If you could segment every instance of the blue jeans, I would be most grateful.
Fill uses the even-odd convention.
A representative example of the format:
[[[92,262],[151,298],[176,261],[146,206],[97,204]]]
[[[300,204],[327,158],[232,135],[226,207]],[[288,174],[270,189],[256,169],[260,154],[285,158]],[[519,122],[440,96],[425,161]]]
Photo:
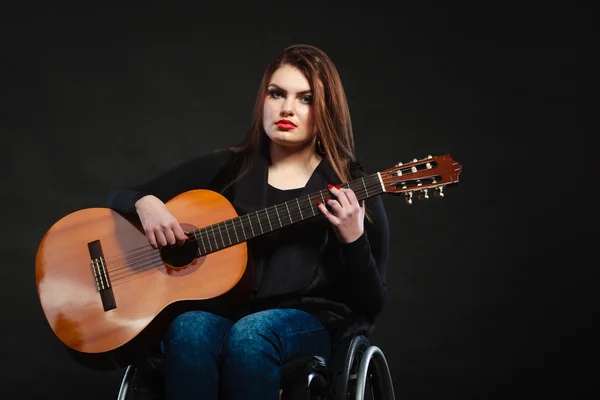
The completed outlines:
[[[286,361],[296,357],[317,354],[328,360],[331,349],[331,342],[328,332],[317,318],[303,311],[292,309],[272,309],[248,315],[235,323],[219,316],[203,311],[191,311],[178,316],[170,325],[163,341],[165,357],[165,390],[167,399],[243,399],[278,400],[281,383],[281,368]]]

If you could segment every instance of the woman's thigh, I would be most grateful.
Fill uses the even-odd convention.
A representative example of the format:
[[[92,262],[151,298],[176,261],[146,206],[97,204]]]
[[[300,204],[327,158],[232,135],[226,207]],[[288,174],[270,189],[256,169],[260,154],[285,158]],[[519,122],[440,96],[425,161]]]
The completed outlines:
[[[271,309],[251,314],[237,321],[229,331],[223,348],[224,356],[229,356],[233,353],[263,353],[268,352],[282,364],[293,358],[306,355],[317,354],[327,359],[331,349],[331,342],[328,332],[317,318],[306,312],[294,309]]]
[[[208,312],[200,311],[191,311],[180,315],[171,322],[163,339],[163,350],[168,354],[171,349],[171,355],[178,357],[193,358],[202,358],[208,355],[218,358],[224,340],[229,330],[232,326],[233,322],[227,319]]]

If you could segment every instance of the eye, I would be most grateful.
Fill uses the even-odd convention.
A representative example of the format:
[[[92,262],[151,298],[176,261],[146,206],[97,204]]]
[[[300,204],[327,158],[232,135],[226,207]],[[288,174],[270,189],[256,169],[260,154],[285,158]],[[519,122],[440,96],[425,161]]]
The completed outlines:
[[[283,97],[283,93],[279,90],[277,89],[273,89],[269,91],[270,96],[276,99],[281,98]]]
[[[312,104],[313,102],[313,96],[311,95],[307,95],[300,98],[301,102],[303,102],[305,104]]]

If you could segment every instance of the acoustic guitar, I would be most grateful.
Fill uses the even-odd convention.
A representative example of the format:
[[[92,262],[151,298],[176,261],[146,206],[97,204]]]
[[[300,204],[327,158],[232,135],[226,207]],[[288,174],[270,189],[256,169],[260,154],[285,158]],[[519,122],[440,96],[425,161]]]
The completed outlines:
[[[148,351],[146,346],[152,333],[165,328],[168,321],[168,310],[171,305],[189,302],[202,303],[234,293],[246,271],[247,259],[246,241],[321,214],[316,205],[331,195],[328,189],[244,215],[238,215],[230,202],[220,194],[207,190],[192,190],[179,195],[167,202],[167,207],[190,238],[183,246],[164,247],[160,251],[151,248],[141,227],[109,208],[88,208],[71,213],[56,222],[46,233],[40,243],[36,257],[36,285],[43,312],[53,332],[79,361],[92,368],[109,369],[124,367],[133,359]],[[462,167],[447,154],[396,165],[383,171],[348,182],[341,186],[351,188],[360,200],[386,193],[403,195],[410,205],[414,192],[422,199],[427,199],[431,193],[443,198],[444,187],[457,182]]]

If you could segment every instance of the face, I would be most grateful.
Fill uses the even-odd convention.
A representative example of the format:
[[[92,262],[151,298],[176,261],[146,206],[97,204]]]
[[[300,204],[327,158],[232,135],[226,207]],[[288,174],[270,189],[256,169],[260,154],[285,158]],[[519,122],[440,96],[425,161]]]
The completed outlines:
[[[314,121],[312,101],[313,95],[309,82],[301,71],[291,65],[284,65],[275,71],[269,82],[263,110],[263,127],[270,140],[278,145],[293,148],[302,148],[312,141],[316,133]]]

